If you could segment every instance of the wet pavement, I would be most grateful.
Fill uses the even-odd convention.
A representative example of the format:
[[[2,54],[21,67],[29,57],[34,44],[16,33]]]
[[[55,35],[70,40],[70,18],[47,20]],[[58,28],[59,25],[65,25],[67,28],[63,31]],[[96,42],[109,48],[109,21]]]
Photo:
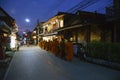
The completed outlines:
[[[119,71],[112,69],[104,67],[98,65],[85,62],[79,60],[75,58],[74,58],[72,62],[68,62],[59,58],[55,56],[51,53],[41,49],[40,48],[36,46],[32,46],[28,47],[25,46],[20,48],[20,51],[19,51],[15,53],[13,58],[5,75],[4,80],[120,80],[120,71]]]

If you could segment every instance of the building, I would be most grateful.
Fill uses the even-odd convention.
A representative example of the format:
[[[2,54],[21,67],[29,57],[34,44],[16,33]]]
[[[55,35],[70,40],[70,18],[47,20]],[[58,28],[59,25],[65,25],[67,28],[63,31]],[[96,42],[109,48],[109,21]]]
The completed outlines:
[[[107,17],[106,21],[110,23],[111,26],[112,24],[112,42],[120,42],[120,35],[119,37],[120,33],[120,26],[119,28],[120,24],[120,0],[114,0],[113,5],[108,6],[106,7]]]
[[[43,38],[43,40],[50,41],[48,40],[53,40],[55,38],[59,37],[58,32],[59,31],[54,31],[60,28],[64,27],[64,23],[63,18],[65,14],[63,13],[58,13],[58,14],[48,20],[49,21],[44,22],[42,27],[43,31],[42,32],[44,33],[41,34]]]
[[[58,14],[51,18],[47,21],[43,23],[42,30],[43,28],[43,33],[41,35],[43,36],[43,40],[53,40],[55,38],[59,38],[63,36],[67,40],[69,40],[73,42],[82,43],[88,43],[92,41],[100,41],[111,42],[111,29],[108,23],[106,23],[106,16],[103,14],[95,13],[97,12],[92,13],[92,12],[79,11],[77,12],[76,13],[76,14],[67,13],[63,12],[59,12]]]
[[[42,33],[39,34],[43,36],[43,40],[53,40],[55,38],[59,38],[63,35],[66,40],[69,40],[73,42],[80,43],[88,43],[93,41],[108,42],[120,42],[120,36],[119,38],[120,30],[120,26],[119,28],[120,22],[120,1],[118,0],[114,0],[114,5],[106,8],[107,16],[106,14],[102,14],[95,12],[78,11],[74,14],[64,12],[60,12],[56,15],[51,18],[42,24]]]
[[[40,42],[38,41],[41,41],[43,36],[43,27],[42,29],[43,25],[44,22],[39,22],[39,21],[38,19],[37,24],[33,31],[31,35],[33,37],[31,39],[33,44],[36,45]]]
[[[16,33],[18,30],[18,26],[16,24],[15,20],[9,15],[0,7],[0,38],[1,36],[0,45],[0,52],[1,50],[0,55],[0,59],[6,58],[5,57],[5,46],[6,48],[6,49],[10,49],[10,42],[12,45],[13,43],[11,43],[11,40],[12,34],[15,38],[16,37]]]
[[[56,30],[58,33],[62,35],[63,34],[65,39],[70,40],[74,42],[87,43],[93,41],[102,41],[104,40],[105,42],[105,39],[102,38],[106,38],[102,35],[102,32],[100,32],[105,30],[102,30],[104,28],[105,29],[105,15],[101,14],[88,12],[83,11],[79,11],[77,12],[75,13],[77,14],[68,14],[64,16],[64,21],[63,19],[64,23],[63,21],[64,25],[65,26]]]

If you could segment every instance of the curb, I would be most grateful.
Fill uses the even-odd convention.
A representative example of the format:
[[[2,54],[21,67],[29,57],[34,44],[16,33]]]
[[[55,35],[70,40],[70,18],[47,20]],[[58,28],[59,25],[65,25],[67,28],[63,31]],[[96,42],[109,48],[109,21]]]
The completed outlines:
[[[120,70],[120,64],[118,63],[108,61],[100,59],[90,58],[92,57],[86,57],[85,60],[89,62],[90,62],[101,65],[112,68],[118,70]]]

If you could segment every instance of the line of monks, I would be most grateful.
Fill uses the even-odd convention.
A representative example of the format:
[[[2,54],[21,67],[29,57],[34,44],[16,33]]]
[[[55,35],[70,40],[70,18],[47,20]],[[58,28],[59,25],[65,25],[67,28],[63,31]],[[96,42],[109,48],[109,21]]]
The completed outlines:
[[[73,43],[69,41],[65,42],[64,40],[58,41],[59,40],[54,40],[52,41],[40,41],[39,44],[40,47],[45,50],[48,51],[52,52],[53,54],[59,57],[68,61],[72,61],[74,53],[73,47]]]

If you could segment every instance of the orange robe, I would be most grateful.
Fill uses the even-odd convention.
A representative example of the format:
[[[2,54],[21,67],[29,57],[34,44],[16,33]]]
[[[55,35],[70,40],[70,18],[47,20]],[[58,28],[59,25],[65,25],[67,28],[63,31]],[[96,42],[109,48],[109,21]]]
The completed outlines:
[[[74,52],[73,47],[73,43],[71,42],[67,42],[65,48],[66,55],[66,59],[69,61],[72,61]]]

